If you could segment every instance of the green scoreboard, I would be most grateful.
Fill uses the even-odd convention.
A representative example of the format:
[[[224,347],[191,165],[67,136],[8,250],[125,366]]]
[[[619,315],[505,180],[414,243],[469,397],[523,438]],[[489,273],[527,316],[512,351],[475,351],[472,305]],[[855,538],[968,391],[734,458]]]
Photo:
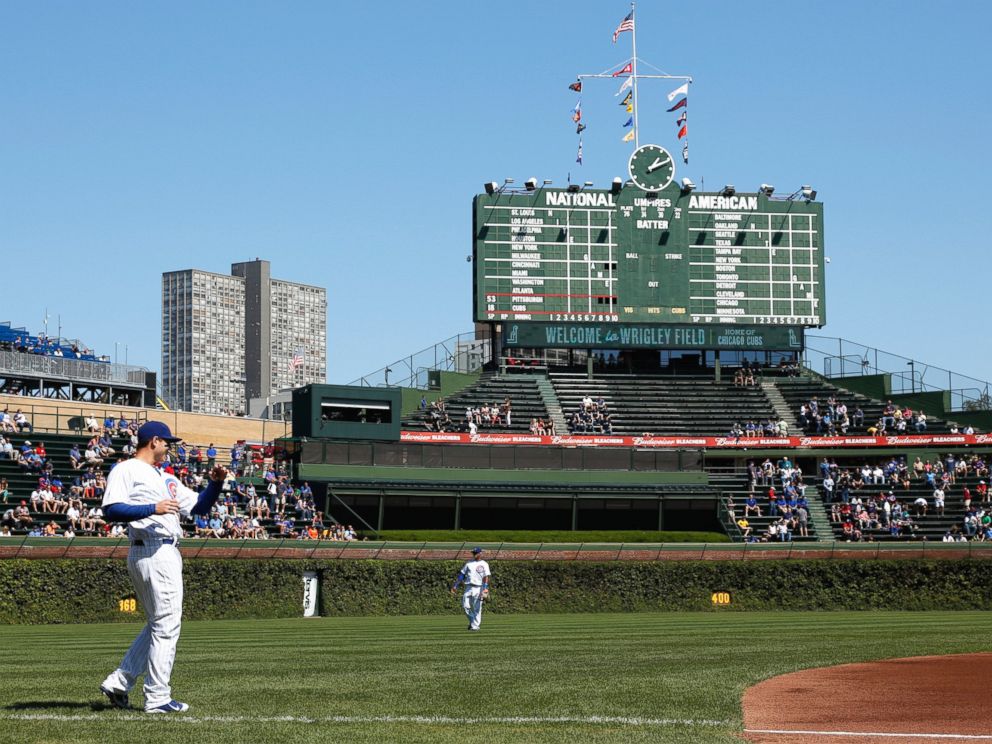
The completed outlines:
[[[651,182],[666,151],[645,145],[631,159],[632,182],[613,190],[583,190],[537,187],[476,195],[474,202],[474,320],[483,322],[608,323],[822,326],[825,322],[823,206],[807,197],[776,198],[764,193],[701,193],[676,184],[672,167],[664,178]]]

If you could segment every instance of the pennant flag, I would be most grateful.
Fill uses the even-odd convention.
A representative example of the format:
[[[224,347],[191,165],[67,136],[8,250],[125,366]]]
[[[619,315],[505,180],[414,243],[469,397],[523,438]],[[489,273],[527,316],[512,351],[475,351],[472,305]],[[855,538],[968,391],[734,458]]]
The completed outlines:
[[[678,125],[686,123],[687,119],[687,114],[684,110],[678,119],[677,119],[676,124],[678,127]]]
[[[630,117],[623,125],[624,128],[632,126],[633,122],[633,117]]]
[[[583,158],[583,150],[582,139],[579,140],[576,162],[581,165]]]
[[[689,160],[688,157],[688,144],[687,142],[683,144],[682,153],[684,164],[688,164]]]
[[[569,85],[569,89],[576,92],[581,92],[582,86],[581,80],[577,80],[576,82]]]
[[[687,126],[683,125],[679,131],[678,134],[678,139],[680,139],[686,136],[687,134]]]
[[[576,134],[580,134],[585,128],[586,130],[586,125],[579,123],[578,124],[576,130]]]
[[[682,95],[687,95],[688,91],[688,83],[686,83],[672,91],[668,95],[668,101],[670,102],[674,100],[677,96]]]
[[[632,90],[625,97],[618,105],[625,106],[630,104],[632,100]],[[632,78],[628,78],[628,80],[632,80]]]
[[[632,62],[628,62],[623,68],[611,74],[613,77],[617,77],[621,75],[632,74]]]
[[[630,31],[631,33],[634,29],[633,11],[630,12],[621,22],[613,33],[613,43],[616,43],[620,33]]]
[[[572,121],[578,123],[581,119],[581,101],[579,101],[574,109],[572,109]]]
[[[629,142],[633,140],[634,138],[634,133],[632,129],[631,131],[626,134],[622,139],[623,142]]]
[[[626,108],[626,112],[631,113],[633,112],[633,106],[631,102],[630,104],[628,104]]]
[[[621,93],[626,89],[631,87],[633,79],[629,77],[625,79],[620,88],[614,95],[617,96]]]
[[[682,98],[673,106],[666,111],[673,112],[687,105],[687,98]]]

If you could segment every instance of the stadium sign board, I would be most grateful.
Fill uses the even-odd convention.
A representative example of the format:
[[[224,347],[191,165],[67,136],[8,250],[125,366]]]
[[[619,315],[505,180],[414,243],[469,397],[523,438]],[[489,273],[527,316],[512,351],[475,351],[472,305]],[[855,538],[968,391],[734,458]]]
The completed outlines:
[[[812,200],[771,198],[767,194],[699,193],[683,190],[674,182],[654,194],[629,185],[617,191],[538,188],[532,191],[504,191],[477,195],[473,200],[474,320],[482,322],[571,322],[605,324],[662,324],[818,327],[825,323],[823,204]]]
[[[749,438],[745,437],[683,436],[564,435],[548,436],[508,433],[481,433],[475,435],[453,432],[401,431],[400,441],[439,444],[534,445],[578,447],[689,448],[735,449],[751,450],[758,449],[877,447],[951,446],[992,445],[992,434],[929,434],[886,436],[799,436]]]
[[[801,350],[803,346],[803,328],[799,326],[743,326],[671,324],[661,325],[623,323],[610,324],[606,323],[584,324],[577,323],[510,322],[504,324],[504,347],[524,348],[689,349],[742,350]]]

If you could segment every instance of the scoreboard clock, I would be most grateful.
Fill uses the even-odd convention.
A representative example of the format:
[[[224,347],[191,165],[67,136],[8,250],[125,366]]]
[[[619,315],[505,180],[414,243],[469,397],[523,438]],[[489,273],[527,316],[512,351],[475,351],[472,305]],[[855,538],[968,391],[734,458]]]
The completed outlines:
[[[675,174],[674,160],[668,151],[660,146],[649,144],[640,147],[633,152],[629,160],[628,167],[630,177],[634,184],[645,191],[656,192],[663,190],[672,182]]]

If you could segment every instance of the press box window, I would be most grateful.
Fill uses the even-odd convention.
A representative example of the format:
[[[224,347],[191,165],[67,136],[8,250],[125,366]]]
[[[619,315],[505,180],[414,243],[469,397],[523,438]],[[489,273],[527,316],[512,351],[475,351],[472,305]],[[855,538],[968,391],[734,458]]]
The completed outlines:
[[[380,401],[342,400],[326,400],[321,403],[321,421],[328,422],[372,423],[383,424],[392,423],[390,404]]]

